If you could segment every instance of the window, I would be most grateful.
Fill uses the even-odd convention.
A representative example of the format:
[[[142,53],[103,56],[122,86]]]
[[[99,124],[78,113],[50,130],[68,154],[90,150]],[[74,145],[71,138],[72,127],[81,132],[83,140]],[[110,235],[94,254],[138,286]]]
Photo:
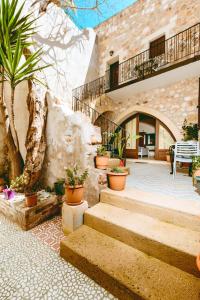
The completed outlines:
[[[153,57],[159,56],[165,53],[165,35],[163,35],[163,36],[155,40],[150,43],[150,58],[155,58]]]

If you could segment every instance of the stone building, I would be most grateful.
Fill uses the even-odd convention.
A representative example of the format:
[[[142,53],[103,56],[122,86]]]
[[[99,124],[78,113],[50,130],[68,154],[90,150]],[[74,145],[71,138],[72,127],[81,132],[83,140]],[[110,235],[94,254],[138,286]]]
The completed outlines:
[[[83,102],[88,104],[92,119],[97,125],[104,123],[102,131],[106,128],[110,131],[114,123],[125,128],[132,136],[137,133],[144,137],[136,142],[130,137],[126,153],[127,157],[138,157],[138,147],[149,147],[150,155],[160,160],[165,159],[167,149],[176,140],[181,140],[183,136],[182,128],[184,120],[193,124],[198,122],[198,111],[197,107],[199,99],[200,47],[200,18],[199,14],[200,4],[198,0],[139,0],[118,14],[107,20],[95,28],[96,36],[95,53],[92,58],[85,84],[73,91],[75,107],[76,110],[85,110]],[[100,113],[94,113],[94,109]]]

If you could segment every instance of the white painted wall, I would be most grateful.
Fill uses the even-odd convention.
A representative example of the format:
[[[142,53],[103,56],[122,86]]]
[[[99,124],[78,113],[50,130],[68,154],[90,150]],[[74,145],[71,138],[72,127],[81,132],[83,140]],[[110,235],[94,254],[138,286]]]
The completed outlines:
[[[73,118],[73,113],[71,109],[72,89],[81,85],[89,78],[98,76],[95,66],[98,59],[98,55],[95,42],[96,38],[96,33],[91,29],[80,31],[66,15],[62,9],[50,4],[46,13],[39,18],[38,23],[38,32],[34,38],[36,44],[34,48],[43,47],[44,53],[41,58],[41,66],[43,63],[52,65],[37,75],[47,83],[50,96],[48,112],[47,129],[47,141],[48,145],[46,163],[46,168],[47,174],[45,175],[46,183],[50,185],[59,177],[64,175],[64,166],[68,166],[73,152],[77,154],[77,160],[87,156],[86,149],[82,153],[80,149],[85,149],[92,137],[93,127],[87,119],[81,114]],[[17,129],[21,150],[24,160],[26,155],[25,142],[28,124],[28,114],[26,102],[27,94],[27,83],[23,83],[17,88],[15,106],[15,124]],[[70,147],[66,142],[69,134],[72,136],[78,128],[79,133],[82,138],[79,143],[79,149],[76,149],[76,145]],[[25,10],[30,12],[30,8],[33,1],[27,0],[25,6]],[[6,87],[6,99],[9,103],[10,95],[10,89],[8,85]],[[39,6],[33,6],[34,15],[38,16],[38,12]],[[87,137],[84,136],[87,132]]]

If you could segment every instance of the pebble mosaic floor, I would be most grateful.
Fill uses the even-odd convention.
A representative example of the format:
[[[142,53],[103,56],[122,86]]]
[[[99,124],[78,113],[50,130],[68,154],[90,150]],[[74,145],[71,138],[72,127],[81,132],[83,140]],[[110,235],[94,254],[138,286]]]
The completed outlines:
[[[143,191],[165,195],[173,196],[181,200],[184,199],[192,200],[196,200],[200,201],[200,196],[195,190],[192,184],[192,178],[188,176],[187,171],[184,173],[177,173],[175,180],[170,173],[170,165],[156,162],[148,162],[143,163],[142,160],[138,160],[138,162],[132,162],[129,160],[127,164],[131,170],[131,175],[127,177],[127,187],[135,187]]]
[[[23,231],[16,225],[8,221],[4,216],[0,214],[0,300],[80,300],[106,300],[115,298],[89,278],[61,258],[56,251],[58,251],[59,240],[62,234],[59,230],[61,225],[60,218],[58,217],[42,224],[35,229],[29,232]],[[53,240],[47,238],[48,234],[42,235],[43,230],[50,233],[50,237],[54,236]],[[56,235],[56,230],[60,232]],[[55,230],[53,233],[53,227]]]

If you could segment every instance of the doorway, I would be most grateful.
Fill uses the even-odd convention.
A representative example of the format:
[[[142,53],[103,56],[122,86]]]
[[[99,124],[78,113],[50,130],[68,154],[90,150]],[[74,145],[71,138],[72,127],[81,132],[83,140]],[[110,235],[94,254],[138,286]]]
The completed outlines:
[[[117,87],[118,86],[119,78],[119,61],[116,62],[112,64],[110,64],[110,89],[113,89]]]
[[[167,127],[158,119],[150,115],[142,113],[138,113],[128,118],[124,123],[123,121],[123,126],[130,137],[127,144],[126,153],[126,158],[136,158],[145,157],[145,156],[149,159],[166,160],[166,155],[169,148],[175,142],[175,138]],[[136,140],[135,137],[136,135],[140,135],[140,138]]]

